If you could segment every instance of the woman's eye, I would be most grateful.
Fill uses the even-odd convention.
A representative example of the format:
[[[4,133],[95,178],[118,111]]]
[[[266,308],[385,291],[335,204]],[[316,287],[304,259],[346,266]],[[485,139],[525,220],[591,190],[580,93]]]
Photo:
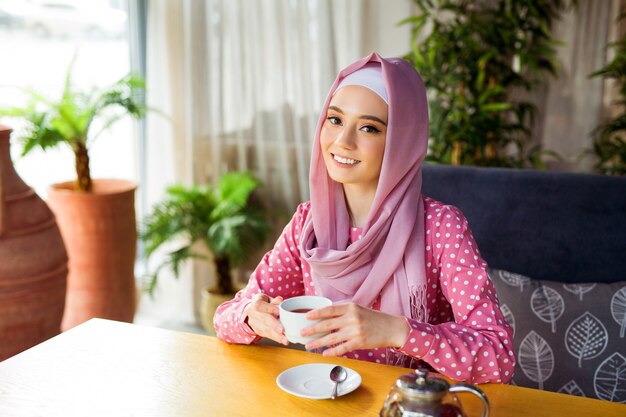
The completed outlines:
[[[326,119],[332,124],[335,125],[339,125],[341,124],[341,120],[337,117],[333,116],[331,116]]]
[[[381,131],[374,126],[368,125],[363,127],[360,129],[367,133],[377,133]]]

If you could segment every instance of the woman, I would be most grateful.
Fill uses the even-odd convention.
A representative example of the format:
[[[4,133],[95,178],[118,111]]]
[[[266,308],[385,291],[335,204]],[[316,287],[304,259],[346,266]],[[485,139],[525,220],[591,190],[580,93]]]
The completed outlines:
[[[278,305],[283,299],[304,294],[325,296],[333,300],[334,305],[307,313],[310,319],[323,319],[303,331],[303,335],[332,331],[305,346],[310,350],[323,350],[323,356],[340,356],[415,368],[423,361],[447,377],[474,383],[511,381],[515,363],[511,330],[501,314],[496,294],[465,218],[458,209],[421,195],[421,166],[427,150],[428,118],[426,94],[421,78],[409,63],[400,59],[386,59],[373,54],[354,63],[341,72],[332,87],[321,114],[316,133],[310,170],[311,201],[301,204],[271,251],[266,254],[252,275],[246,288],[218,308],[214,321],[218,337],[230,343],[253,343],[265,337],[287,345],[287,340],[278,318]]]

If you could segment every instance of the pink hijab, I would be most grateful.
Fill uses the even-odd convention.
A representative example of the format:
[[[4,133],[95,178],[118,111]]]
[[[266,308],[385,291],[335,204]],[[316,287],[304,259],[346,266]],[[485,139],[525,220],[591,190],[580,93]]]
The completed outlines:
[[[424,227],[424,208],[421,196],[422,178],[421,166],[427,150],[428,128],[428,109],[425,89],[420,76],[408,62],[398,58],[384,59],[375,52],[341,70],[330,91],[318,120],[310,168],[311,210],[305,222],[300,241],[300,251],[303,258],[311,267],[313,281],[319,293],[337,302],[350,301],[371,308],[380,294],[382,311],[427,321]],[[388,98],[388,122],[384,157],[376,194],[360,239],[348,246],[350,231],[350,221],[341,183],[334,182],[328,175],[320,148],[320,133],[332,96],[342,79],[369,63],[380,63]]]

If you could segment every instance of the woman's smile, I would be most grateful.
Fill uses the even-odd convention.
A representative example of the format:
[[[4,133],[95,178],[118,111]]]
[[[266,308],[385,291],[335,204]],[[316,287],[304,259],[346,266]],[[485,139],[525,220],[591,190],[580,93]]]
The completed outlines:
[[[361,162],[361,161],[355,159],[347,158],[349,157],[344,157],[331,153],[332,158],[341,166],[348,167],[352,167]]]

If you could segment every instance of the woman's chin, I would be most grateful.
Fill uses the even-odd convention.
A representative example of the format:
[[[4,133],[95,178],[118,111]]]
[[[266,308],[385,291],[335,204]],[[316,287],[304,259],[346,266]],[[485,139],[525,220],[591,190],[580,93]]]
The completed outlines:
[[[355,182],[355,179],[348,175],[342,175],[337,173],[331,172],[329,172],[329,175],[332,180],[338,183],[343,184],[349,184]]]

